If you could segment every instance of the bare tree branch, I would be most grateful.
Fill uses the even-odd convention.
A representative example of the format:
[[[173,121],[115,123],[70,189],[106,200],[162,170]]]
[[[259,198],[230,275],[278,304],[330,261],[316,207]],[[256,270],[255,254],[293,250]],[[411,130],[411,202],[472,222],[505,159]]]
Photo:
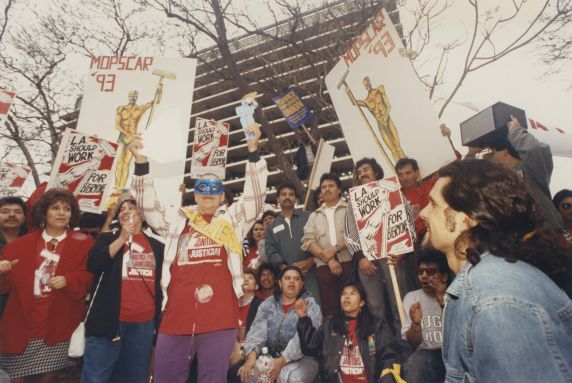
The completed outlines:
[[[4,36],[9,20],[9,12],[12,6],[13,1],[11,0],[7,0],[7,3],[4,9],[4,18],[0,31],[0,42],[1,42]]]

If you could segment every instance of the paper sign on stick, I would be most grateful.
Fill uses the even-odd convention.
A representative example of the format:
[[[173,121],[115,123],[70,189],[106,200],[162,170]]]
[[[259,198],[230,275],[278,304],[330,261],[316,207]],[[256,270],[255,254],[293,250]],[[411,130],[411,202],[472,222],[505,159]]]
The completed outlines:
[[[400,159],[406,157],[414,158],[418,161],[422,178],[428,175],[455,158],[447,139],[442,136],[439,128],[440,122],[423,86],[416,76],[410,60],[399,53],[404,49],[400,37],[385,10],[381,10],[356,40],[326,77],[326,84],[354,161],[367,157],[373,157],[383,166],[386,175],[394,173],[394,165]]]
[[[229,124],[213,120],[197,117],[195,127],[194,140],[192,153],[191,174],[191,178],[199,178],[203,175],[209,173],[214,174],[224,180],[229,137]]]
[[[116,163],[115,159],[119,148],[118,144],[93,136],[69,129],[63,135],[47,188],[67,188],[76,196],[81,210],[85,212],[100,213],[104,207],[103,203],[110,191],[112,185],[110,181],[113,176]]]
[[[298,95],[294,87],[291,87],[285,95],[277,97],[273,97],[273,101],[277,106],[291,129],[296,129],[310,121],[313,114]]]
[[[91,58],[89,74],[85,82],[85,89],[77,129],[82,132],[121,144],[116,170],[109,181],[112,185],[114,196],[128,190],[131,184],[130,177],[133,173],[133,160],[128,150],[127,146],[136,134],[143,134],[144,153],[148,156],[157,194],[164,206],[174,203],[180,205],[179,187],[183,180],[186,158],[187,144],[196,66],[196,59],[141,56],[96,56]]]
[[[306,195],[304,207],[307,208],[310,198],[312,191],[317,189],[320,185],[319,184],[320,177],[325,173],[329,172],[331,168],[332,161],[334,157],[335,147],[327,143],[326,143],[324,139],[320,139],[314,162],[310,176],[308,180],[308,190]]]
[[[244,96],[241,101],[241,105],[235,108],[236,115],[239,117],[240,122],[243,129],[247,129],[249,126],[255,122],[254,117],[254,113],[259,104],[255,101],[256,93],[255,91]],[[254,137],[253,133],[245,131],[245,136],[247,141],[253,139]]]
[[[16,164],[9,162],[2,162],[0,165],[0,197],[17,196],[22,197],[23,195],[22,188],[31,172],[31,169],[25,166]]]
[[[390,253],[397,255],[408,253],[414,250],[415,232],[413,224],[413,219],[410,215],[410,209],[406,208],[406,201],[401,193],[399,184],[393,176],[392,178],[376,181],[350,189],[350,201],[355,217],[362,249],[368,259],[373,260],[380,258],[386,258]]]

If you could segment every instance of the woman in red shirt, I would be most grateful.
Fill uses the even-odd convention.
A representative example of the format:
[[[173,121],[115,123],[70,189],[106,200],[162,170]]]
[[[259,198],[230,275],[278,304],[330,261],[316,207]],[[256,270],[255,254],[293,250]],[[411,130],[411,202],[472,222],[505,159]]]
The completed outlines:
[[[393,339],[391,331],[385,321],[378,318],[374,318],[367,308],[365,291],[359,284],[350,281],[345,284],[342,290],[340,298],[341,308],[340,312],[326,319],[322,327],[316,330],[307,314],[307,303],[303,300],[297,300],[295,306],[296,312],[299,317],[297,328],[302,350],[305,355],[317,357],[321,356],[323,365],[323,381],[335,383],[386,383],[403,382],[399,376],[400,364],[399,345],[398,341]]]
[[[263,241],[265,237],[265,228],[262,219],[256,222],[248,233],[246,239],[248,246],[244,248],[244,255],[243,266],[245,269],[248,268],[256,270],[262,263],[266,261],[263,253],[262,255],[260,250],[264,251],[264,248],[260,249],[260,241]]]
[[[7,372],[14,383],[23,382],[30,376],[41,382],[56,382],[60,370],[75,364],[67,355],[71,335],[85,315],[85,298],[92,281],[92,275],[86,269],[87,254],[93,243],[92,239],[85,234],[68,230],[79,222],[80,213],[77,201],[71,192],[65,189],[51,189],[44,194],[32,208],[32,225],[43,228],[15,240],[5,247],[3,259],[0,263],[0,293],[10,292],[3,318],[0,324],[0,368]]]
[[[119,227],[101,234],[89,253],[88,268],[96,276],[92,289],[93,302],[85,323],[86,333],[86,343],[81,383],[104,382],[112,381],[116,382],[147,383],[153,343],[154,333],[158,324],[162,298],[160,283],[164,247],[160,242],[142,231],[144,223],[142,214],[131,195],[124,193],[119,198],[116,217]]]

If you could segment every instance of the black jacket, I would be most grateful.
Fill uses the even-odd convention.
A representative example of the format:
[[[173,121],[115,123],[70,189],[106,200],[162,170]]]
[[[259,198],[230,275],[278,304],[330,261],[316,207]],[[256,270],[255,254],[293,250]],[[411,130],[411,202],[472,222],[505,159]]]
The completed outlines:
[[[322,382],[338,383],[340,374],[339,368],[342,351],[346,336],[337,333],[333,328],[333,317],[327,318],[321,327],[316,330],[313,326],[310,317],[303,317],[298,320],[297,328],[302,350],[305,355],[322,358]],[[363,337],[356,328],[359,344],[359,348],[369,383],[386,382],[395,382],[390,374],[381,379],[380,374],[386,368],[390,368],[395,364],[400,364],[400,356],[398,352],[398,343],[393,339],[390,329],[382,319],[376,323],[375,331]],[[371,350],[368,339],[371,335],[375,348]]]
[[[120,230],[102,233],[97,239],[88,256],[87,269],[95,275],[91,293],[92,298],[102,272],[104,273],[100,286],[85,324],[86,336],[92,336],[108,338],[113,338],[117,336],[119,328],[123,255],[123,248],[112,258],[109,255],[109,245],[118,238]],[[160,286],[164,245],[154,238],[146,236],[154,253],[156,266],[155,291],[155,324],[158,325],[161,311],[162,293]]]
[[[305,146],[306,145],[302,144],[295,153],[295,157],[294,162],[297,168],[296,172],[300,180],[306,180],[310,175],[312,167],[308,162]],[[317,150],[317,145],[313,144],[315,145],[311,145],[311,149],[314,155],[316,154]]]
[[[264,300],[264,299],[260,297],[255,295],[252,300],[250,304],[249,310],[247,316],[246,324],[245,329],[247,334],[255,318],[258,308],[260,305]]]

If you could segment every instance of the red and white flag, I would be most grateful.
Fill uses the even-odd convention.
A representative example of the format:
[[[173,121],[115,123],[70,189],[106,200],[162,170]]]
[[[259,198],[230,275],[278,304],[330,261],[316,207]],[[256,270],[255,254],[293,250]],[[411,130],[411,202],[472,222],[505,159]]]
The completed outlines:
[[[0,89],[0,123],[3,123],[5,119],[6,119],[15,96],[15,93],[7,91],[7,90]]]
[[[568,157],[572,157],[572,132],[557,128],[545,125],[537,120],[534,120],[528,117],[529,127],[530,127],[529,131],[539,140],[549,145],[553,156]]]
[[[31,172],[29,167],[9,162],[2,162],[0,165],[0,197],[15,196],[23,197],[23,193],[22,188]]]

